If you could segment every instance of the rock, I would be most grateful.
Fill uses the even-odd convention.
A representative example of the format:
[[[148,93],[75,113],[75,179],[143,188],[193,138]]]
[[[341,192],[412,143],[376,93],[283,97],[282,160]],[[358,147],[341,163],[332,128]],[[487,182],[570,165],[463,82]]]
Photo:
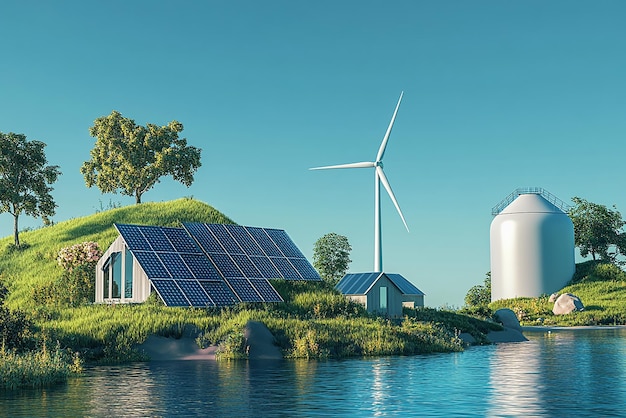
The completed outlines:
[[[245,327],[244,334],[248,348],[248,358],[251,360],[256,359],[277,360],[283,358],[281,350],[275,343],[275,339],[273,335],[266,325],[261,322],[255,321],[248,321]]]
[[[557,299],[559,297],[559,293],[552,293],[549,298],[548,301],[552,303],[554,303]]]
[[[459,339],[461,339],[464,343],[468,345],[472,345],[476,343],[476,339],[470,334],[465,332],[458,334]]]
[[[559,296],[556,300],[553,309],[553,313],[556,315],[562,315],[584,310],[584,306],[579,297],[569,293],[566,293]]]
[[[510,309],[506,308],[502,308],[497,310],[494,315],[501,324],[506,328],[512,329],[522,332],[522,328],[516,315],[515,312]]]

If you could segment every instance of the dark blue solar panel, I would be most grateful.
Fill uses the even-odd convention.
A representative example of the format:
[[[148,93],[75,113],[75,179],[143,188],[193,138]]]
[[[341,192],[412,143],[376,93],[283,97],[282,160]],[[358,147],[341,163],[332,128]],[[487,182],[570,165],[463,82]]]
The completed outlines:
[[[285,279],[297,280],[301,280],[302,278],[290,263],[288,259],[283,257],[270,257],[271,261],[275,264]]]
[[[277,269],[272,262],[268,257],[263,257],[251,256],[250,258],[251,260],[261,273],[263,278],[270,279],[284,278],[283,276]]]
[[[154,252],[148,251],[133,251],[133,254],[141,266],[144,270],[149,279],[156,279],[171,278],[171,275],[163,265],[160,260]]]
[[[170,272],[172,279],[191,279],[195,277],[184,262],[180,255],[175,253],[156,253],[166,268]]]
[[[176,282],[189,301],[191,306],[198,307],[214,307],[215,303],[211,300],[203,288],[198,281],[194,280],[178,280]]]
[[[336,287],[342,294],[365,294],[365,293],[382,273],[372,272],[374,273],[360,273],[346,274],[337,285]]]
[[[196,279],[201,280],[223,280],[219,274],[214,267],[208,258],[203,254],[188,254],[184,253],[180,254],[182,258],[194,275]]]
[[[246,254],[251,255],[255,255],[260,256],[264,255],[262,250],[247,231],[245,227],[236,225],[228,224],[223,225],[235,240],[239,246],[243,249]]]
[[[201,281],[200,284],[213,301],[217,306],[229,306],[234,304],[238,302],[238,301],[224,282],[220,281]]]
[[[207,227],[210,231],[225,249],[227,253],[232,254],[244,254],[244,252],[239,246],[233,238],[222,224],[207,224]]]
[[[176,252],[183,253],[201,253],[201,251],[198,247],[193,240],[185,230],[181,228],[162,228],[165,235],[172,244]]]
[[[221,253],[225,253],[224,249],[213,235],[207,228],[206,224],[192,223],[183,223],[184,228],[195,238],[200,246],[205,252],[210,253],[216,252]]]
[[[163,301],[167,306],[191,306],[187,300],[177,285],[175,281],[169,280],[150,280],[153,286]]]
[[[403,294],[410,295],[424,295],[424,293],[411,283],[405,278],[399,274],[390,274],[384,273],[400,290]]]
[[[255,289],[261,296],[265,302],[282,302],[283,300],[280,295],[266,279],[250,279],[249,281]]]
[[[130,250],[152,250],[148,243],[145,239],[143,235],[139,231],[139,227],[134,225],[118,224],[114,224],[120,234],[123,238]]]
[[[244,278],[227,278],[227,280],[233,290],[237,295],[242,302],[263,302],[263,299],[261,297],[252,286],[248,280]]]
[[[262,278],[264,277],[248,257],[248,256],[240,254],[231,254],[232,259],[233,259],[239,268],[244,274],[245,277],[250,278]]]
[[[264,229],[255,227],[246,227],[246,229],[252,236],[256,242],[262,249],[267,256],[282,257],[283,255],[282,253],[269,237]]]
[[[321,279],[318,273],[315,269],[306,259],[302,258],[290,258],[289,260],[299,273],[303,279],[308,280],[319,280]]]
[[[286,257],[301,258],[305,257],[293,242],[288,236],[285,231],[276,229],[267,229],[266,227],[265,231],[274,242],[279,248]]]
[[[243,274],[237,267],[230,257],[226,254],[209,253],[209,256],[223,277],[243,277]]]
[[[151,226],[141,226],[140,230],[154,251],[173,252],[174,248],[165,235],[161,227]]]

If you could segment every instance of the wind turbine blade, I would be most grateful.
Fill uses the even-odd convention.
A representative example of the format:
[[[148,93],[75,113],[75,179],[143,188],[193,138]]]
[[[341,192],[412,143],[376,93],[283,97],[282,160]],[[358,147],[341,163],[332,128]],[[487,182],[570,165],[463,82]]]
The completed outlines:
[[[383,185],[387,191],[399,214],[403,222],[407,232],[410,232],[407,224],[398,203],[383,170],[380,166],[376,166],[376,172]]]
[[[385,135],[383,139],[376,158],[376,162],[381,161],[384,155],[387,144],[397,113],[403,96],[403,91],[401,94],[393,114],[392,118],[388,127]]]
[[[311,170],[315,170],[332,169],[355,168],[368,168],[375,167],[375,163],[373,162],[358,162],[356,163],[352,163],[337,165],[318,167],[308,169]]]

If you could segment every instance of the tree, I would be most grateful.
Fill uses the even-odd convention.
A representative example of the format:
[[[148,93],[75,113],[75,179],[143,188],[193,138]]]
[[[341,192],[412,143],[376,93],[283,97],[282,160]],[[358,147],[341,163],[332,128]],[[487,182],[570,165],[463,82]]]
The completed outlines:
[[[483,285],[476,285],[469,289],[465,297],[465,304],[469,307],[480,307],[489,305],[491,301],[491,272],[487,272],[485,277]]]
[[[0,132],[0,213],[8,212],[14,217],[14,243],[16,247],[20,247],[18,224],[18,220],[21,213],[35,217],[42,217],[44,224],[49,224],[49,218],[55,214],[56,205],[50,193],[54,189],[49,185],[55,182],[61,173],[58,166],[48,166],[44,150],[46,144],[39,141],[28,141],[25,135],[12,133],[5,134]]]
[[[568,212],[574,226],[575,245],[579,247],[580,253],[582,257],[587,257],[590,253],[593,260],[599,259],[613,263],[617,263],[617,256],[621,254],[626,254],[626,236],[622,230],[622,228],[625,224],[620,213],[614,205],[612,210],[603,205],[593,203],[579,197],[575,197],[571,199],[575,204]]]
[[[193,175],[201,165],[200,160],[201,149],[188,145],[185,138],[179,139],[179,133],[183,131],[183,125],[175,120],[164,126],[149,124],[145,126],[136,125],[134,120],[123,117],[118,111],[113,111],[109,116],[97,118],[89,131],[91,136],[96,138],[96,144],[90,153],[91,159],[83,164],[80,170],[84,177],[88,187],[96,186],[104,193],[116,193],[119,189],[123,195],[134,196],[137,204],[141,203],[142,195],[160,181],[161,177],[171,175],[174,179],[189,187],[194,181]]]
[[[348,241],[347,237],[339,235],[335,233],[328,233],[317,240],[314,246],[314,253],[313,258],[314,262],[314,266],[318,271],[323,279],[334,284],[347,272],[350,261],[349,255],[352,248]]]

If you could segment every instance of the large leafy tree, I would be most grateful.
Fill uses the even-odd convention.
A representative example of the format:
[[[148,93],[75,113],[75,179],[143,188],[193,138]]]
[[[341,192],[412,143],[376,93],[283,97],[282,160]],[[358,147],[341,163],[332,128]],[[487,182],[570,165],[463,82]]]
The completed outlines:
[[[347,272],[350,261],[349,255],[352,248],[348,241],[347,237],[333,233],[328,233],[317,240],[314,246],[314,255],[313,253],[314,266],[318,271],[323,279],[334,284]]]
[[[46,144],[39,141],[28,141],[25,135],[12,133],[5,134],[0,132],[0,211],[10,213],[14,219],[14,243],[16,247],[20,247],[18,223],[19,216],[23,213],[29,216],[41,217],[45,224],[49,224],[49,218],[55,214],[56,205],[50,193],[53,189],[50,185],[55,182],[61,173],[58,166],[47,165],[47,161],[44,150]]]
[[[591,254],[593,260],[599,259],[601,260],[615,263],[619,254],[626,254],[626,236],[622,229],[625,224],[620,213],[616,208],[610,209],[603,205],[593,203],[579,197],[575,197],[571,199],[575,205],[571,207],[568,213],[574,225],[575,245],[579,247],[581,256],[586,257]]]
[[[137,125],[134,120],[123,117],[119,112],[113,111],[110,115],[96,119],[89,131],[91,136],[96,138],[96,144],[90,153],[91,159],[83,164],[80,170],[84,177],[88,187],[96,186],[104,193],[117,193],[120,189],[122,194],[135,197],[136,203],[141,203],[142,195],[160,181],[161,177],[169,175],[188,187],[194,182],[194,174],[201,165],[200,160],[201,149],[187,145],[187,139],[178,137],[184,126],[175,120],[164,126],[150,124],[145,126]]]

